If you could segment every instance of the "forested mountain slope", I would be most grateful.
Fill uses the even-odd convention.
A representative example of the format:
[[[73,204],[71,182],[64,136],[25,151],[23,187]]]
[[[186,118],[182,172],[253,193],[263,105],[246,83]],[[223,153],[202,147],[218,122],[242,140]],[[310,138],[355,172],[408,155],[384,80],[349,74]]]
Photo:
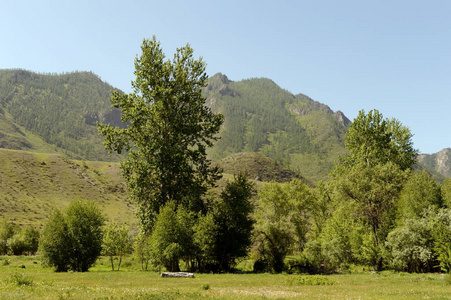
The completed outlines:
[[[339,155],[344,153],[343,138],[349,120],[339,112],[335,113],[327,106],[317,102],[302,94],[294,95],[282,89],[269,79],[252,79],[235,82],[229,81],[225,75],[218,74],[210,78],[208,87],[204,91],[207,98],[207,103],[213,110],[224,114],[225,122],[220,134],[222,138],[210,153],[214,160],[221,159],[231,154],[243,152],[258,152],[280,162],[314,181],[325,178]],[[58,75],[40,74],[22,70],[0,70],[0,142],[0,147],[5,148],[50,153],[61,153],[76,159],[118,161],[117,155],[109,156],[103,148],[102,140],[97,131],[96,121],[106,122],[116,125],[122,125],[119,111],[111,107],[109,100],[111,92],[114,88],[90,72],[77,72]]]
[[[278,86],[269,79],[261,78],[249,79],[235,82],[228,79],[225,75],[219,73],[209,78],[209,84],[204,90],[208,105],[216,112],[224,113],[225,121],[220,133],[221,138],[210,152],[211,157],[216,161],[236,153],[260,153],[280,163],[314,182],[326,178],[339,156],[345,154],[344,143],[344,135],[350,122],[340,111],[334,112],[326,105],[320,103],[302,94],[294,95]],[[96,121],[104,122],[119,126],[123,126],[120,120],[120,111],[112,108],[109,99],[114,88],[91,72],[76,72],[58,75],[52,74],[39,74],[22,70],[0,70],[0,148],[23,150],[41,153],[60,153],[75,159],[109,161],[117,161],[121,158],[114,154],[110,156],[103,148],[103,138],[98,135]],[[446,176],[451,176],[449,160],[443,160],[445,150],[432,156],[424,155],[420,156],[420,162]]]
[[[119,111],[112,108],[109,99],[113,87],[101,81],[99,77],[89,72],[77,72],[59,75],[38,74],[22,70],[0,70],[0,124],[4,125],[0,130],[0,144],[2,148],[30,150],[38,152],[59,152],[78,159],[99,160],[117,160],[117,157],[110,157],[103,148],[102,140],[97,131],[96,121],[108,122],[117,125],[121,124]],[[38,137],[41,141],[32,142],[33,137]]]
[[[341,112],[334,112],[327,106],[313,100],[302,94],[294,95],[278,86],[272,81],[264,78],[243,80],[238,82],[230,81],[225,75],[217,74],[210,78],[208,86],[205,90],[208,105],[216,112],[224,114],[225,122],[220,133],[221,137],[211,152],[213,158],[219,159],[238,152],[259,152],[275,160],[282,162],[287,166],[314,181],[325,178],[340,155],[345,154],[344,143],[344,135],[350,122]]]

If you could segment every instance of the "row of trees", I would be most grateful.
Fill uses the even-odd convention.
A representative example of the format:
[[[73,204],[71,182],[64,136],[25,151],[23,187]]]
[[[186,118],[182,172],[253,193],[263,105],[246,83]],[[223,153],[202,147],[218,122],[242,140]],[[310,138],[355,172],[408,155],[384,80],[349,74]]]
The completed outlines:
[[[254,238],[252,246],[258,262],[258,269],[279,272],[284,269],[283,260],[288,253],[303,254],[305,267],[316,269],[332,269],[351,263],[372,264],[377,269],[390,265],[398,269],[415,270],[429,270],[437,260],[446,268],[449,251],[447,244],[449,225],[445,222],[448,209],[443,200],[446,193],[435,192],[434,197],[429,195],[409,196],[419,184],[410,180],[422,180],[425,185],[433,181],[425,174],[411,173],[418,154],[412,144],[410,131],[395,119],[386,119],[376,109],[367,113],[361,111],[348,130],[345,143],[348,153],[334,169],[330,181],[312,189],[297,180],[286,185],[270,184],[262,189],[254,205],[246,204],[244,194],[224,192],[218,202],[208,200],[207,191],[219,180],[220,170],[211,166],[205,150],[213,145],[223,121],[222,116],[214,114],[206,106],[201,90],[206,84],[205,65],[201,59],[194,61],[189,45],[177,50],[172,61],[166,59],[155,37],[142,43],[142,55],[135,60],[136,80],[132,83],[134,90],[130,95],[115,93],[111,99],[112,105],[122,111],[122,121],[131,125],[125,129],[99,124],[100,133],[105,136],[105,147],[112,152],[129,151],[129,156],[121,165],[131,198],[138,203],[142,235],[150,239],[158,264],[177,271],[179,259],[183,259],[200,270],[211,260],[222,270],[228,270],[235,259],[244,253],[233,255],[220,247],[238,242],[234,249],[247,249],[250,239],[240,239],[241,230],[246,227],[246,237],[252,224],[250,213],[254,207]],[[227,201],[235,199],[250,209],[240,211],[244,216],[230,223],[236,211],[228,210]],[[419,255],[402,251],[409,242],[413,250],[423,249]],[[411,236],[422,232],[421,239]],[[255,119],[254,125],[258,127],[261,120]],[[436,230],[439,225],[447,229]],[[424,245],[415,244],[426,240]]]
[[[352,264],[359,264],[378,269],[386,268],[400,271],[417,272],[443,271],[450,272],[451,214],[451,179],[446,179],[442,185],[424,171],[416,170],[403,175],[403,181],[397,194],[393,194],[384,207],[379,204],[357,202],[355,198],[350,198],[342,192],[342,178],[330,181],[312,188],[298,181],[282,184],[273,182],[264,186],[259,192],[256,200],[254,237],[250,254],[257,260],[257,270],[279,272],[287,268],[283,261],[289,253],[297,256],[297,266],[303,272],[332,272],[346,269]],[[373,186],[383,182],[370,179]],[[362,173],[361,181],[367,181],[366,173]],[[380,193],[374,186],[368,192]],[[392,178],[382,184],[391,186]],[[370,213],[373,208],[375,213]]]
[[[22,228],[10,223],[5,220],[0,220],[0,255],[21,255],[25,254],[32,255],[37,252],[38,248],[40,233],[35,227],[29,226]]]
[[[247,248],[250,242],[253,221],[249,218],[253,206],[249,203],[254,188],[245,175],[239,173],[234,180],[228,183],[218,198],[213,197],[207,202],[208,210],[206,214],[195,214],[182,206],[177,207],[172,201],[162,207],[157,217],[151,234],[145,234],[143,230],[135,239],[135,252],[144,269],[147,269],[150,262],[152,267],[163,267],[172,271],[179,271],[179,261],[185,261],[188,269],[203,271],[228,271],[234,266],[236,259],[247,255]],[[85,272],[92,266],[100,255],[109,256],[113,271],[117,260],[117,270],[121,267],[122,257],[132,252],[133,240],[129,230],[125,225],[114,222],[107,222],[98,207],[93,202],[73,201],[65,212],[55,210],[44,227],[39,242],[39,250],[44,262],[48,265],[55,267],[56,272],[74,271]],[[37,252],[37,239],[36,248],[31,254]],[[14,252],[10,254],[24,254]]]
[[[412,272],[451,271],[451,178],[439,184],[425,171],[410,171],[388,217],[383,221],[391,224],[378,238],[378,245],[375,241],[373,228],[357,203],[339,197],[331,184],[327,189],[323,183],[313,188],[298,180],[283,184],[273,182],[265,185],[251,201],[253,186],[242,173],[226,186],[218,199],[211,198],[207,215],[196,216],[183,208],[175,209],[173,202],[168,204],[160,211],[151,235],[146,235],[141,231],[134,239],[126,226],[115,222],[106,222],[100,211],[92,202],[74,201],[65,212],[55,211],[41,233],[31,226],[21,229],[3,220],[0,228],[0,242],[2,253],[16,255],[37,253],[39,240],[40,252],[45,262],[57,271],[87,271],[101,254],[109,257],[112,269],[120,269],[123,257],[133,252],[144,270],[164,267],[169,270],[179,270],[179,263],[184,260],[186,269],[201,271],[231,271],[240,258],[251,256],[255,261],[254,272],[274,272],[289,271],[285,262],[287,255],[294,254],[298,259],[296,267],[303,272],[326,272],[344,270],[351,264],[361,264]]]
[[[250,200],[254,188],[245,175],[239,174],[233,181],[228,183],[218,198],[213,198],[208,201],[208,208],[205,214],[200,213],[196,214],[180,205],[177,209],[174,202],[168,202],[160,211],[151,234],[146,236],[142,231],[136,245],[137,254],[145,270],[150,261],[154,267],[163,267],[171,271],[180,271],[179,261],[184,261],[187,269],[201,271],[228,272],[235,266],[237,259],[246,256],[251,240],[253,221],[251,217],[252,207]]]
[[[339,192],[338,187],[329,182],[329,186],[322,184],[312,188],[298,179],[282,184],[274,182],[265,184],[252,199],[253,186],[242,173],[228,183],[218,198],[210,197],[208,213],[196,215],[182,207],[176,208],[173,202],[167,203],[160,211],[151,234],[147,236],[142,230],[133,240],[128,227],[114,222],[105,223],[99,210],[91,203],[77,201],[72,203],[65,214],[56,210],[44,228],[40,242],[40,250],[46,262],[58,271],[87,271],[99,255],[109,256],[112,270],[120,268],[122,257],[133,252],[144,270],[162,268],[173,271],[180,270],[180,262],[184,262],[185,269],[200,271],[226,272],[231,271],[240,258],[249,257],[255,259],[254,272],[276,272],[287,271],[286,256],[294,254],[298,260],[295,266],[303,272],[329,272],[346,269],[352,263],[412,272],[449,271],[451,267],[451,178],[439,185],[426,171],[409,171],[398,195],[393,201],[393,206],[379,222],[384,231],[377,232],[377,244],[373,225],[362,212],[363,207],[352,199],[343,198]]]

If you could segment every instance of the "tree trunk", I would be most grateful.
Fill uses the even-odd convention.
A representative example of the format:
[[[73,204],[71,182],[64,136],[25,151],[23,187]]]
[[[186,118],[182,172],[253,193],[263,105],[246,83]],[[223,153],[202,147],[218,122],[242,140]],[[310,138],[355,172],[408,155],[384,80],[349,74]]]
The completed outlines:
[[[114,260],[113,256],[110,256],[110,260],[112,269],[113,272],[114,270]]]

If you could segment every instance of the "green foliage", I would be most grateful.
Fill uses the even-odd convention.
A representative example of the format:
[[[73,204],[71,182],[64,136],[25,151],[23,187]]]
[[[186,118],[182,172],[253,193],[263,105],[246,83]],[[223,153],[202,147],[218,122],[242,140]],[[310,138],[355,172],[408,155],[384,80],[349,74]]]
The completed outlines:
[[[443,203],[446,207],[451,208],[451,178],[446,178],[443,183],[442,187],[441,188],[441,194],[443,198]]]
[[[214,229],[212,240],[214,243],[214,259],[219,266],[219,271],[230,271],[234,265],[237,258],[245,257],[251,242],[251,236],[254,222],[251,216],[253,209],[252,203],[250,202],[253,192],[253,185],[244,173],[238,173],[232,182],[228,182],[221,194],[219,201],[213,208],[213,223],[211,228]],[[208,214],[204,221],[208,227]],[[199,232],[205,232],[201,227]],[[208,243],[205,239],[205,235],[203,233],[204,241]]]
[[[384,119],[382,114],[377,110],[372,110],[365,114],[365,111],[361,110],[350,126],[346,134],[345,145],[350,154],[343,160],[344,164],[349,166],[361,162],[369,166],[384,164],[391,162],[396,165],[402,170],[410,169],[415,163],[418,151],[413,148],[412,135],[409,129],[401,124],[397,119]]]
[[[122,111],[121,120],[130,124],[127,128],[114,127],[107,124],[99,124],[99,130],[105,138],[105,146],[109,151],[122,152],[129,151],[129,156],[121,165],[130,196],[139,206],[139,215],[143,229],[150,233],[160,208],[172,200],[176,206],[182,205],[190,210],[199,211],[203,208],[201,198],[220,176],[219,168],[211,167],[206,155],[206,148],[212,146],[223,120],[222,115],[213,113],[205,105],[205,100],[200,89],[206,85],[207,76],[205,72],[205,64],[201,59],[193,60],[193,51],[189,45],[177,50],[172,61],[166,60],[159,43],[155,37],[151,40],[145,39],[141,47],[142,53],[135,61],[135,80],[132,84],[134,92],[126,96],[115,91],[111,100],[112,105]]]
[[[329,269],[336,269],[340,264],[353,262],[352,234],[354,229],[356,228],[356,223],[350,206],[341,206],[336,209],[330,218],[325,222],[323,230],[317,241],[321,243],[315,248],[315,244],[311,245],[310,242],[305,252],[308,259],[318,268],[319,264],[322,264]]]
[[[392,214],[395,203],[395,199],[400,192],[408,171],[403,171],[397,166],[390,162],[383,165],[379,164],[369,168],[366,164],[360,163],[355,165],[335,178],[338,190],[345,199],[349,199],[357,204],[356,208],[358,213],[366,219],[372,231],[376,246],[385,239],[388,229],[394,218]]]
[[[347,131],[345,144],[350,154],[342,159],[342,164],[337,166],[333,174],[334,184],[339,197],[346,201],[352,201],[356,203],[357,214],[361,215],[369,226],[373,234],[375,250],[380,249],[395,218],[394,209],[397,198],[409,173],[411,167],[415,161],[417,151],[413,149],[410,131],[395,119],[385,119],[377,110],[371,111],[367,114],[362,110]],[[377,269],[382,266],[382,253],[378,253]]]
[[[444,243],[446,244],[441,244],[435,248],[438,254],[437,260],[441,263],[440,264],[441,270],[449,274],[448,276],[451,276],[450,274],[451,268],[451,243]]]
[[[411,272],[426,272],[433,271],[435,266],[437,265],[435,258],[432,222],[425,218],[421,219],[408,219],[404,226],[396,228],[388,234],[386,243],[392,259],[390,259],[392,266],[395,270]]]
[[[9,253],[13,255],[20,255],[27,254],[32,255],[36,254],[37,250],[38,250],[40,233],[36,228],[31,226],[27,226],[21,230],[16,232],[12,237],[7,240],[7,245]]]
[[[450,249],[451,241],[451,210],[449,208],[441,209],[437,211],[433,211],[431,215],[435,218],[433,235],[434,241],[434,249],[437,255],[437,259],[440,263],[440,266],[443,271],[450,273],[451,271],[451,247]]]
[[[72,254],[70,250],[75,242],[70,234],[68,225],[63,214],[57,209],[50,217],[43,230],[40,242],[40,252],[42,253],[44,262],[49,265],[55,267],[57,272],[67,272],[70,268],[70,261]]]
[[[308,187],[298,180],[294,180],[286,184],[280,184],[273,182],[266,185],[259,191],[259,198],[256,204],[255,213],[256,222],[255,227],[255,233],[254,248],[260,258],[267,263],[270,270],[277,273],[281,272],[284,267],[284,258],[291,251],[301,251],[305,245],[307,232],[309,227],[309,220],[313,197]]]
[[[336,284],[336,281],[329,278],[329,277],[321,275],[298,275],[294,276],[290,276],[288,280],[288,285],[292,286],[303,285],[332,285]]]
[[[313,190],[313,201],[311,213],[312,213],[312,227],[311,238],[321,233],[324,225],[326,221],[330,217],[332,202],[331,195],[329,189],[324,182],[319,182]]]
[[[424,171],[420,172],[415,170],[409,177],[404,185],[400,196],[399,205],[400,219],[418,218],[422,216],[425,211],[431,206],[437,209],[442,206],[442,199],[440,185],[430,176]]]
[[[193,236],[192,228],[193,226],[193,217],[181,205],[177,210],[174,202],[168,202],[160,211],[159,215],[157,216],[150,240],[152,261],[158,266],[163,266],[169,271],[180,271],[179,260],[183,259],[187,260],[190,255],[193,248],[191,236]]]
[[[331,203],[329,216],[322,225],[322,229],[319,234],[311,235],[307,243],[303,253],[314,271],[319,272],[332,272],[341,271],[351,264],[355,264],[376,265],[381,249],[374,244],[374,239],[371,231],[368,230],[366,225],[356,212],[356,204],[352,202],[346,202],[344,203]]]
[[[152,249],[151,240],[149,236],[145,236],[141,231],[135,239],[134,248],[134,254],[140,263],[142,272],[143,271],[147,271],[149,266],[149,263],[152,257]]]
[[[86,272],[95,262],[101,253],[102,247],[102,232],[101,228],[104,222],[104,218],[98,208],[92,202],[74,201],[69,206],[65,214],[57,210],[51,216],[45,226],[40,240],[41,251],[44,261],[51,266],[55,267],[57,272],[64,272],[69,270],[81,272]]]
[[[8,240],[13,237],[13,236],[15,232],[15,228],[13,224],[4,219],[0,220],[0,254],[5,256],[8,252]]]
[[[201,271],[213,271],[212,268],[216,270],[220,268],[213,265],[217,264],[216,258],[218,253],[216,245],[216,238],[219,234],[219,225],[215,222],[215,218],[214,213],[211,211],[204,215],[200,215],[196,223],[193,228],[194,233],[193,237],[193,241],[195,245],[198,249],[197,257],[199,261],[198,269]]]
[[[410,219],[406,219],[401,225],[391,231],[387,238],[386,244],[388,255],[389,267],[410,272],[426,272],[437,271],[439,265],[443,271],[449,272],[451,264],[450,251],[449,245],[451,244],[451,211],[447,208],[438,209],[431,205],[428,209],[425,209],[420,217],[417,216]]]
[[[129,230],[125,225],[110,221],[108,222],[103,231],[102,251],[102,255],[108,256],[110,259],[112,269],[114,272],[114,261],[115,257],[118,261],[117,270],[119,272],[122,261],[123,256],[132,252],[132,240],[129,234]]]
[[[187,268],[192,270],[207,271],[230,271],[235,264],[236,259],[247,255],[247,251],[250,244],[253,221],[251,217],[252,207],[250,200],[253,192],[253,186],[244,174],[238,174],[233,181],[227,184],[219,198],[209,202],[207,214],[189,212],[182,205],[177,208],[172,201],[163,208],[158,216],[149,241],[151,261],[157,266],[162,266],[171,271],[179,271],[179,260],[185,261]]]
[[[36,228],[32,226],[28,226],[21,230],[21,236],[24,242],[24,252],[30,254],[28,255],[32,255],[36,254],[39,245],[40,231]]]
[[[16,286],[32,286],[34,281],[32,278],[21,273],[14,273],[7,281],[8,284]]]

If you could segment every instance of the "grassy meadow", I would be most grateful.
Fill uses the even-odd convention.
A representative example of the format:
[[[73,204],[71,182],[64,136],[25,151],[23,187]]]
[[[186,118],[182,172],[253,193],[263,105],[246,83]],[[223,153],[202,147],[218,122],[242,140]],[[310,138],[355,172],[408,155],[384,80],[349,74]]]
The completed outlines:
[[[0,257],[0,299],[195,299],[451,299],[451,286],[447,275],[439,274],[414,274],[387,272],[376,274],[358,269],[350,274],[319,276],[279,274],[195,274],[195,278],[162,278],[157,271],[140,272],[140,266],[131,258],[126,258],[120,271],[112,271],[108,259],[103,257],[88,273],[55,273],[49,268],[42,267],[38,257],[5,257]]]
[[[121,177],[118,163],[71,160],[59,154],[45,154],[14,150],[0,149],[0,163],[1,167],[0,174],[0,217],[19,225],[32,225],[41,228],[55,208],[64,210],[72,200],[92,200],[99,206],[108,218],[122,221],[132,227],[136,227],[138,222],[135,213],[135,206],[127,202],[127,195],[125,191],[125,185]]]

